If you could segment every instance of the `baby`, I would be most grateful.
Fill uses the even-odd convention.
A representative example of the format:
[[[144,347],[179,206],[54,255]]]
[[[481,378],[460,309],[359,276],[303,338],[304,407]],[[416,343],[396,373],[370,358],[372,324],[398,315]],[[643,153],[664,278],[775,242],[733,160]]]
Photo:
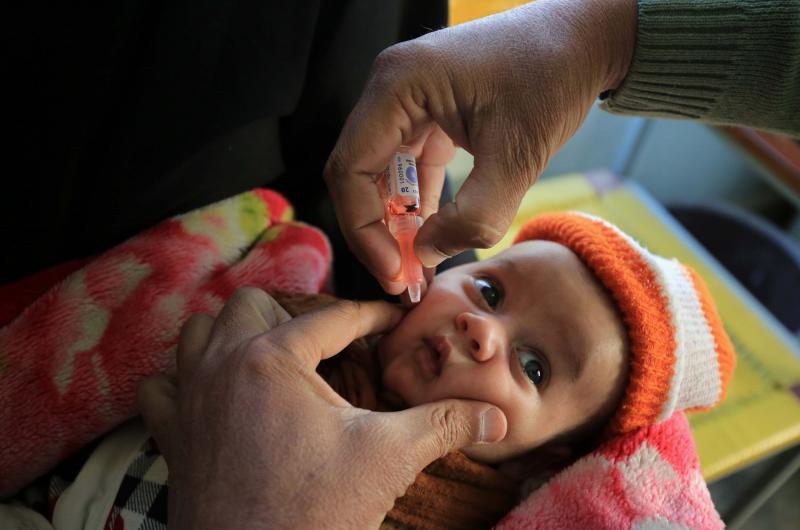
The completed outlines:
[[[508,421],[508,434],[501,443],[467,448],[464,452],[477,461],[495,463],[517,456],[555,439],[574,440],[594,434],[618,434],[666,419],[673,411],[709,408],[721,401],[735,363],[734,351],[703,281],[690,268],[650,253],[614,226],[598,218],[576,213],[556,213],[538,216],[523,226],[512,247],[488,260],[455,267],[435,277],[422,301],[411,309],[399,325],[377,344],[378,365],[359,355],[358,361],[339,366],[349,374],[329,372],[329,381],[340,394],[368,408],[380,408],[380,401],[396,406],[412,406],[448,398],[470,399],[488,402],[502,409]]]
[[[490,259],[453,268],[435,277],[424,297],[377,346],[377,357],[368,347],[352,348],[320,370],[334,389],[354,405],[371,409],[400,408],[450,398],[479,400],[500,407],[509,422],[505,440],[491,445],[475,445],[462,451],[474,461],[493,464],[538,456],[567,455],[573,459],[607,437],[666,420],[676,411],[710,408],[722,400],[735,363],[734,352],[704,282],[690,268],[650,253],[617,228],[601,219],[578,213],[553,213],[536,217],[523,226],[512,247]]]
[[[437,276],[422,299],[391,332],[377,342],[361,339],[320,365],[319,372],[348,402],[363,408],[391,410],[447,398],[480,400],[501,408],[508,421],[507,435],[501,443],[469,447],[440,459],[428,466],[388,514],[382,528],[484,528],[494,525],[520,502],[520,478],[543,480],[610,437],[666,420],[675,411],[710,407],[722,399],[734,365],[734,352],[702,280],[686,266],[652,255],[606,221],[578,213],[555,213],[535,217],[522,228],[513,247],[491,259],[451,269]],[[166,465],[143,429],[123,428],[109,435],[96,452],[67,463],[69,468],[99,469],[113,479],[97,484],[88,472],[71,486],[72,493],[58,501],[62,487],[57,473],[42,483],[58,486],[52,506],[75,504],[75,494],[94,500],[97,488],[126,479],[142,480],[141,471],[148,468],[146,496],[131,497],[129,483],[102,495],[113,500],[107,521],[120,521],[124,512],[134,520],[142,514],[164,523],[166,515]],[[332,298],[315,294],[275,296],[294,316]],[[261,284],[279,291],[274,267],[255,267],[259,254],[251,251],[249,259],[225,272],[264,270]],[[136,358],[135,370],[159,357],[160,348],[150,345]],[[105,449],[126,446],[118,466],[108,466]],[[277,250],[295,248],[302,240],[298,238],[280,249],[272,239],[264,255],[274,261]],[[108,401],[83,399],[78,412],[90,413]],[[93,265],[98,271],[116,262],[106,256]],[[140,320],[151,315],[151,308],[132,313]],[[121,362],[113,365],[124,375],[132,370]],[[69,513],[90,512],[70,506]],[[284,227],[283,238],[294,233]],[[105,294],[116,292],[113,282]],[[45,389],[51,380],[41,377]],[[130,251],[124,244],[116,252]],[[85,364],[92,375],[97,368]]]

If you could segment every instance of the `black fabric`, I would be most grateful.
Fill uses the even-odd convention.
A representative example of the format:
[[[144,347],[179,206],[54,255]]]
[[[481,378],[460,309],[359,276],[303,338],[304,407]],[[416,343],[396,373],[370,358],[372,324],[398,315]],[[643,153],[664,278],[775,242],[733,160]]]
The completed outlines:
[[[270,184],[285,192],[297,206],[299,216],[313,222],[324,217],[322,168],[345,119],[361,91],[372,60],[384,47],[446,24],[446,2],[353,0],[330,2],[315,0],[258,1],[254,0],[119,0],[105,3],[22,4],[10,18],[9,69],[5,81],[11,92],[7,129],[13,138],[5,144],[9,170],[2,180],[0,232],[7,250],[0,259],[0,283],[5,283],[66,260],[98,253],[171,215],[186,211],[258,185]],[[330,232],[338,230],[328,223],[322,227]],[[337,245],[335,256],[347,252]]]

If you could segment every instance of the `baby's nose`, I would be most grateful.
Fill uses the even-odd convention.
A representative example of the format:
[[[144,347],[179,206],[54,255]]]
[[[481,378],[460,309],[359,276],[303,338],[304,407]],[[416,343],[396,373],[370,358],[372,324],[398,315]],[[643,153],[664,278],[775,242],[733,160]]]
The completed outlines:
[[[465,312],[458,315],[456,319],[457,328],[461,331],[467,341],[467,346],[468,352],[474,360],[481,362],[485,362],[491,359],[499,350],[501,343],[499,324],[496,320],[483,316]]]

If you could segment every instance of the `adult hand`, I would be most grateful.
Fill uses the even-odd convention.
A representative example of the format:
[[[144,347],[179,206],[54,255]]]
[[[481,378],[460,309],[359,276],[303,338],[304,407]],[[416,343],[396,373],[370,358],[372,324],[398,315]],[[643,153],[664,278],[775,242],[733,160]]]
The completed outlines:
[[[524,193],[534,183],[553,154],[574,134],[600,93],[620,85],[631,60],[636,29],[636,0],[539,0],[522,7],[476,21],[433,32],[415,40],[389,47],[377,58],[361,99],[353,110],[326,165],[325,176],[335,204],[340,225],[351,248],[389,294],[399,294],[406,286],[396,280],[400,269],[399,250],[382,221],[385,209],[378,191],[376,178],[399,145],[411,145],[420,159],[419,174],[423,207],[429,216],[416,237],[415,251],[425,266],[431,267],[467,248],[485,248],[498,242],[512,221]],[[445,167],[453,153],[450,139],[474,155],[476,165],[453,201],[436,213]]]
[[[506,418],[494,407],[484,403],[461,401],[438,402],[396,413],[379,413],[354,408],[336,394],[315,371],[320,360],[336,354],[357,337],[382,332],[394,326],[403,314],[401,309],[383,302],[340,302],[291,320],[272,298],[256,288],[238,291],[215,319],[202,315],[191,317],[182,330],[177,353],[177,377],[152,377],[139,388],[139,403],[145,420],[166,459],[170,473],[170,526],[178,528],[375,528],[425,465],[450,451],[476,443],[497,441],[505,436]]]

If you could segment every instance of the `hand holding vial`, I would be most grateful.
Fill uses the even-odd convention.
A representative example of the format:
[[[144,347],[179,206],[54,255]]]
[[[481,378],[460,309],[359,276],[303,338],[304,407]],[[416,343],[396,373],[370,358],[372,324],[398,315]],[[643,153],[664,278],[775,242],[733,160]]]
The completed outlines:
[[[360,99],[352,110],[322,173],[330,189],[341,231],[352,251],[388,293],[397,295],[408,287],[397,279],[401,257],[385,222],[385,186],[374,178],[383,171],[399,145],[411,146],[416,158],[423,223],[414,242],[416,255],[428,270],[466,249],[493,247],[506,233],[524,196],[554,154],[576,131],[601,93],[620,87],[633,55],[637,23],[636,1],[592,1],[572,2],[541,0],[489,17],[450,27],[389,47],[377,57]],[[439,205],[445,167],[454,154],[454,143],[474,156],[474,167],[451,201]]]

